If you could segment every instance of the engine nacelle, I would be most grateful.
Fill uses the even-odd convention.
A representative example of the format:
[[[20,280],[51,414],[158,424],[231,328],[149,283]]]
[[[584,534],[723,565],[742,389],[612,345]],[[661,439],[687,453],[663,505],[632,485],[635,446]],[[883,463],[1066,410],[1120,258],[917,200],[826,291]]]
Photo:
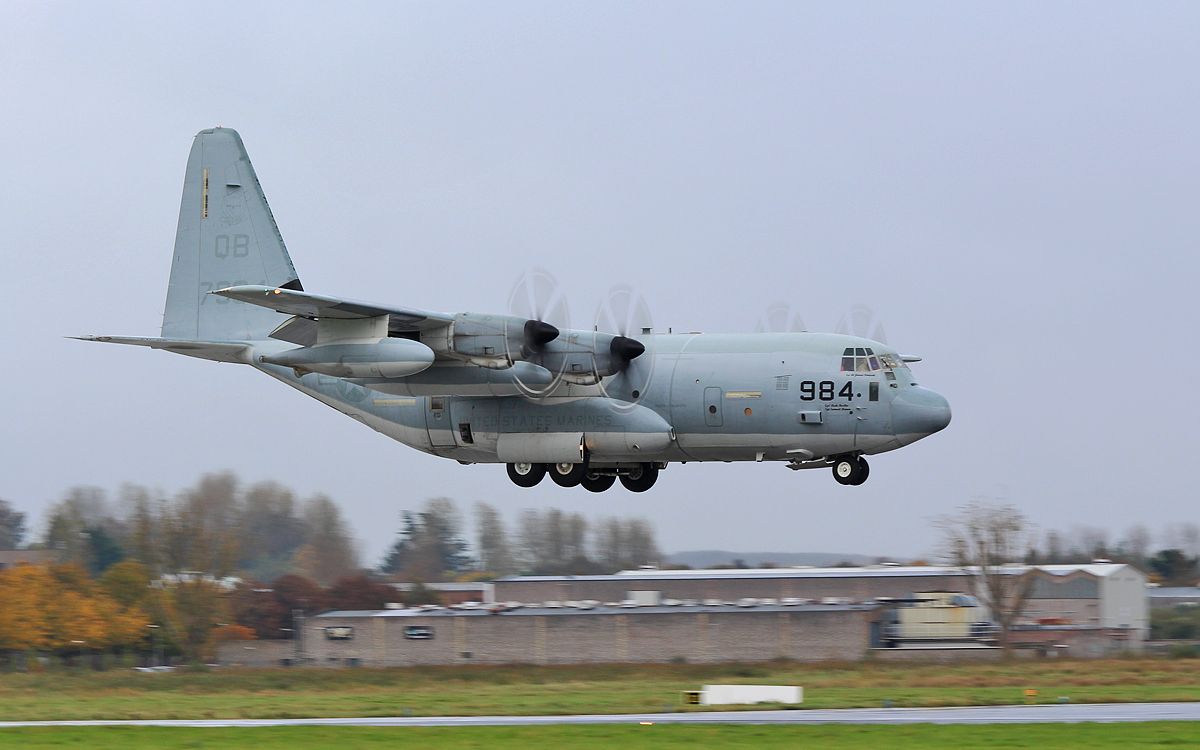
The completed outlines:
[[[516,361],[527,360],[539,353],[542,346],[558,337],[558,329],[544,322],[511,316],[468,313],[456,314],[453,324],[421,333],[421,341],[427,344],[436,352],[488,369],[506,369]]]
[[[434,351],[424,344],[409,339],[388,338],[373,342],[351,343],[330,343],[290,350],[282,353],[263,357],[262,362],[289,367],[304,372],[314,372],[340,378],[403,378],[423,371],[431,366],[435,358]]]
[[[630,361],[645,352],[644,346],[636,340],[618,335],[595,332],[572,333],[548,344],[538,361],[548,370],[559,375],[568,382],[584,385],[596,384],[602,378],[621,372]]]

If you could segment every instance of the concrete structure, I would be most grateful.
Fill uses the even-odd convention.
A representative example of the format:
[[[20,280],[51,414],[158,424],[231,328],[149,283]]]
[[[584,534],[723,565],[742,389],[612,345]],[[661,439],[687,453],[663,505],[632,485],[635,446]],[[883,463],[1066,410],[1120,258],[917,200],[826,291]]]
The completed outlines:
[[[41,565],[50,564],[58,562],[61,553],[56,550],[33,550],[24,549],[20,550],[0,550],[0,571],[20,564]]]
[[[591,599],[607,602],[633,600],[666,599],[736,601],[744,597],[868,603],[883,598],[905,598],[922,591],[972,593],[973,571],[957,567],[880,565],[867,567],[686,570],[633,570],[605,576],[516,576],[496,580],[494,594],[497,601],[557,601]],[[1132,647],[1135,651],[1148,635],[1149,623],[1146,576],[1131,565],[1102,562],[1080,565],[1009,566],[1005,570],[1012,575],[1030,574],[1034,581],[1019,623],[1026,625],[1048,625],[1103,629],[1116,648]]]
[[[469,583],[455,582],[437,582],[420,584],[426,589],[434,593],[443,605],[451,605],[469,602],[487,602],[494,601],[493,584],[489,582],[473,582]],[[407,582],[396,582],[390,584],[400,592],[398,597],[401,601],[405,600],[405,594],[412,591],[418,584]]]
[[[1150,606],[1153,609],[1174,607],[1180,605],[1200,606],[1200,587],[1163,587],[1151,586],[1148,591]]]
[[[276,667],[296,663],[297,649],[296,641],[288,639],[272,640],[228,641],[217,645],[217,661],[224,666],[252,667]]]
[[[325,666],[392,666],[434,664],[496,663],[562,664],[596,662],[692,662],[757,661],[783,658],[804,661],[861,659],[865,654],[877,608],[872,605],[832,605],[774,606],[549,607],[501,609],[420,609],[329,612],[307,620],[304,644],[308,663]]]
[[[1130,565],[1107,563],[1081,565],[1045,565],[1034,568],[1034,583],[1020,619],[1021,623],[1091,627],[1128,632],[1129,639],[1139,644],[1149,636],[1149,602],[1146,575]]]

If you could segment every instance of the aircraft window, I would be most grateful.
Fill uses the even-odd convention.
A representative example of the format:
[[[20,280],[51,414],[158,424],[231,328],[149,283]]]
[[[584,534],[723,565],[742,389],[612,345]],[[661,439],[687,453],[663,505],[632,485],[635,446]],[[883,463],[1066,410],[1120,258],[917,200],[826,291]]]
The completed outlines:
[[[870,368],[872,371],[881,369],[880,367],[879,360],[873,356],[869,357]]]
[[[883,353],[879,358],[884,368],[893,369],[908,369],[906,364],[896,355],[888,353]]]
[[[856,357],[856,365],[855,372],[870,372],[871,368],[869,364],[869,360],[865,357]]]
[[[856,348],[855,351],[855,355],[859,357],[864,356],[865,356],[866,352],[864,348]]]
[[[855,361],[853,356],[845,356],[842,358],[841,369],[843,371],[854,371],[855,365],[854,363]]]

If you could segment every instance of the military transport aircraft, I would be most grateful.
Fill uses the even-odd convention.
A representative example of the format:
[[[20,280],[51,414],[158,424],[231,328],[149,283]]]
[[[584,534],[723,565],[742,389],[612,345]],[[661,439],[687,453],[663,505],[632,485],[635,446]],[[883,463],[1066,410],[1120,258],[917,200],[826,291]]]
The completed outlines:
[[[916,383],[907,362],[917,361],[873,340],[837,334],[799,333],[626,335],[592,330],[562,330],[541,319],[469,312],[449,314],[307,292],[302,287],[238,132],[220,127],[201,131],[194,140],[187,165],[161,337],[86,336],[84,340],[143,346],[214,361],[247,364],[413,448],[464,463],[504,463],[513,483],[534,487],[548,474],[555,484],[601,492],[620,482],[632,492],[646,491],[669,464],[696,461],[771,461],[796,469],[829,468],[842,485],[862,485],[870,470],[864,456],[894,450],[945,428],[952,417],[946,399]]]

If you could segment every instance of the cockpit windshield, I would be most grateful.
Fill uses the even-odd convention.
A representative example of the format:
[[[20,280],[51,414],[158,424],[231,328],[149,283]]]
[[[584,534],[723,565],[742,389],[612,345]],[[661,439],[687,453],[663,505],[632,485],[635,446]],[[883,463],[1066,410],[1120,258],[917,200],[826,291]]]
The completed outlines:
[[[841,361],[841,372],[870,373],[884,371],[890,375],[892,370],[907,369],[907,365],[896,354],[886,353],[876,355],[872,348],[866,347],[849,347],[844,349]]]
[[[907,364],[897,355],[889,353],[880,354],[880,359],[886,369],[908,369]]]

